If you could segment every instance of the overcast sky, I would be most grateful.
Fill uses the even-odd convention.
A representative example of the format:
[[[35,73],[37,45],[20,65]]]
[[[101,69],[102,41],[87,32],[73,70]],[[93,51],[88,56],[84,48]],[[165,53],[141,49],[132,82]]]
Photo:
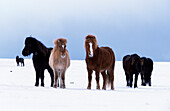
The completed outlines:
[[[129,54],[136,53],[142,56],[150,57],[155,61],[170,61],[170,1],[168,0],[0,0],[0,58],[15,58],[17,55],[22,56],[21,52],[24,46],[25,38],[31,35],[39,40],[48,47],[53,47],[53,41],[59,37],[63,37],[68,39],[68,43],[67,47],[69,51],[71,59],[82,60],[85,58],[84,40],[86,35],[90,34],[94,34],[97,38],[99,46],[107,46],[111,47],[114,51],[116,56],[116,60],[122,60],[123,56]]]

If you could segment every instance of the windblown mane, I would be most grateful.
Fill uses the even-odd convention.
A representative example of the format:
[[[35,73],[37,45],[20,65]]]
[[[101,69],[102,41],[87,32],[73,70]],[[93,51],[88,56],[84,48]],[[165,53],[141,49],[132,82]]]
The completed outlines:
[[[58,45],[58,43],[62,42],[67,43],[67,40],[62,38],[60,38],[54,41],[55,46],[56,45]]]
[[[97,40],[95,36],[93,35],[87,35],[85,38],[85,47],[86,49],[86,44],[89,42],[93,42],[95,45],[95,49],[98,47],[97,42]]]
[[[34,43],[36,50],[37,48],[37,52],[41,53],[45,56],[46,56],[48,52],[48,48],[42,43],[38,40],[32,37],[28,37],[27,36],[26,41],[31,41],[32,43],[33,45]]]

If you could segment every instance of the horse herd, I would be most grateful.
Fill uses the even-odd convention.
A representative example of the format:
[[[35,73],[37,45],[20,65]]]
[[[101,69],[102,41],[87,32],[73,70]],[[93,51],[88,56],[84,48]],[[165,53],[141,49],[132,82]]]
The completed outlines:
[[[35,86],[39,86],[39,79],[41,79],[41,86],[44,86],[44,72],[46,68],[50,74],[51,80],[51,87],[57,88],[58,87],[63,88],[67,87],[65,85],[65,73],[68,68],[69,68],[70,64],[70,58],[68,50],[66,48],[67,40],[63,38],[60,38],[54,41],[54,48],[48,48],[44,45],[38,40],[32,37],[27,37],[25,40],[25,46],[23,50],[22,49],[22,54],[23,56],[27,56],[33,53],[33,55],[32,59],[36,74],[36,79]],[[93,35],[87,35],[85,38],[85,44],[86,57],[85,59],[87,68],[88,76],[88,84],[87,89],[91,89],[92,75],[93,71],[95,71],[96,77],[96,82],[97,84],[96,89],[100,89],[99,78],[100,74],[100,72],[103,78],[103,84],[102,89],[106,91],[106,85],[110,85],[111,86],[111,90],[114,90],[114,75],[115,59],[115,55],[112,49],[108,47],[100,47],[98,46],[96,37]],[[145,86],[148,84],[151,86],[151,75],[153,68],[153,62],[150,58],[140,57],[136,54],[131,54],[133,55],[128,55],[124,56],[123,61],[123,68],[125,72],[127,84],[128,87],[132,87],[133,78],[133,74],[135,74],[135,79],[134,88],[138,87],[137,86],[137,82],[139,73],[141,74],[142,85]],[[20,61],[23,66],[24,66],[24,61],[22,58],[16,57],[17,64],[18,66]]]

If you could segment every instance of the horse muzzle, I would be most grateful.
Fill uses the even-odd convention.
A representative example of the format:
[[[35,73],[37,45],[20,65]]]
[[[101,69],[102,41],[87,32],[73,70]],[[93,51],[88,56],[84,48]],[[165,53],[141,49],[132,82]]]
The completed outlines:
[[[90,56],[88,57],[93,57],[93,54],[91,53],[87,54]]]
[[[23,56],[27,56],[31,54],[29,51],[23,50],[22,53]]]
[[[64,58],[66,57],[66,54],[61,54],[61,57]]]

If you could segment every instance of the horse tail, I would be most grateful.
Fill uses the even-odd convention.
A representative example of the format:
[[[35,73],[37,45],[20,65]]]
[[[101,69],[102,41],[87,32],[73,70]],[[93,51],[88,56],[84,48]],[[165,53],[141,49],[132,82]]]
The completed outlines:
[[[110,86],[113,78],[113,82],[114,80],[114,73],[115,61],[113,59],[113,63],[109,70],[106,70],[107,81],[107,85]]]
[[[112,63],[110,67],[107,71],[107,83],[109,87],[111,85],[113,88],[114,90],[114,75],[115,61],[115,55],[113,51],[111,50],[110,49],[110,53],[112,56]]]
[[[107,85],[110,86],[111,84],[111,79],[108,69],[106,74],[107,78]]]

